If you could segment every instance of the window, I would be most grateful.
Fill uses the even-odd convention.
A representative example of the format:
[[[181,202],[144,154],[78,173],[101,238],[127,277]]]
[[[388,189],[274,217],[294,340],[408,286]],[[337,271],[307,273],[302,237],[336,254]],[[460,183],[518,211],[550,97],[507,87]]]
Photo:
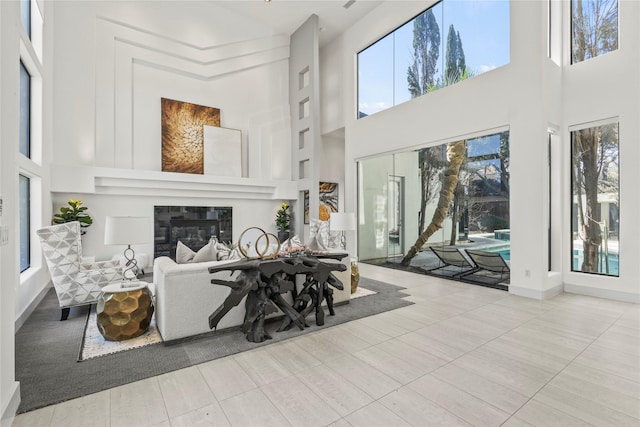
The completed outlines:
[[[467,247],[474,247],[493,252],[499,252],[506,261],[510,261],[510,179],[509,130],[501,132],[411,151],[402,152],[358,161],[358,248],[360,260],[383,260],[398,264],[422,234],[428,237],[427,244],[452,246],[462,243]],[[426,269],[437,266],[438,260],[429,251],[418,251],[413,266]],[[442,178],[453,174],[459,177],[457,181]],[[454,185],[444,191],[442,185]]]
[[[20,6],[21,18],[22,24],[28,36],[31,37],[31,0],[20,0]]]
[[[27,157],[30,157],[30,134],[31,116],[30,112],[31,108],[31,77],[29,73],[22,62],[20,62],[20,130],[19,149],[20,153]]]
[[[571,211],[572,219],[572,271],[614,276],[619,276],[619,170],[618,123],[610,123],[597,126],[571,131],[572,157],[572,207]]]
[[[19,251],[20,255],[20,271],[23,272],[30,267],[30,210],[31,206],[30,199],[30,179],[20,173],[19,178],[19,208],[20,222],[19,226],[20,230],[20,247]]]
[[[425,94],[496,68],[509,62],[509,2],[488,0],[444,0],[433,6],[358,53],[358,118],[364,117]]]
[[[572,18],[571,22],[572,30],[572,64],[584,61],[618,49],[618,0],[572,0]]]
[[[21,273],[39,266],[39,258],[31,258],[31,230],[41,224],[42,142],[43,106],[42,44],[45,3],[34,0],[19,0],[23,31],[17,26],[20,41],[19,76],[15,86],[19,91],[18,140],[13,142],[16,151],[20,154],[15,172],[18,176],[18,183],[17,201],[19,213],[19,256]],[[21,276],[21,282],[28,281],[30,274]]]

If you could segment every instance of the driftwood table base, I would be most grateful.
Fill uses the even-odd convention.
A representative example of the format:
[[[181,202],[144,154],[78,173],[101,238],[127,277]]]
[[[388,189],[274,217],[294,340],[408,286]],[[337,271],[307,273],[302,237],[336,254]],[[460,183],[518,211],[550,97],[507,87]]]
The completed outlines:
[[[343,283],[333,275],[331,271],[345,271],[347,267],[340,263],[327,263],[316,257],[294,257],[292,258],[260,259],[246,259],[216,267],[209,267],[210,274],[221,271],[241,271],[235,281],[212,279],[212,284],[227,286],[232,290],[224,302],[209,317],[209,327],[214,329],[222,318],[246,296],[246,311],[242,330],[250,342],[261,342],[271,338],[264,326],[265,317],[276,312],[278,308],[286,315],[278,331],[289,329],[294,324],[301,330],[308,326],[305,317],[315,310],[316,325],[323,326],[325,313],[321,303],[326,299],[330,315],[334,315],[333,302],[333,290],[329,286],[342,290]],[[299,274],[304,274],[306,279],[301,291],[296,294],[295,277]],[[293,291],[295,296],[293,306],[286,301],[281,294]],[[347,254],[339,254],[340,260]]]

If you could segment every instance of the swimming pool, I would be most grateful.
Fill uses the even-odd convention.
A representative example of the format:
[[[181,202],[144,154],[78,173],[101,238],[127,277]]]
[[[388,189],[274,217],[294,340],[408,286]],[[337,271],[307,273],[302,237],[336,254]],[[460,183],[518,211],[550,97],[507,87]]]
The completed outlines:
[[[614,253],[609,253],[609,272],[606,273],[604,253],[601,256],[601,261],[599,264],[599,269],[597,273],[617,276],[619,273],[619,261],[618,254]],[[505,261],[510,261],[510,247],[499,246],[501,247],[487,248],[485,249],[486,251],[499,253]],[[574,250],[573,253],[573,271],[580,271],[580,266],[583,260],[582,251]]]
[[[605,263],[605,255],[602,253],[598,267],[598,273],[602,274],[606,274],[615,276],[619,276],[619,259],[618,254],[614,253],[609,253],[608,257],[609,259],[609,273],[606,272]],[[580,271],[581,265],[583,261],[582,251],[574,250],[573,253],[573,271]]]
[[[508,246],[502,246],[498,247],[490,248],[483,249],[489,252],[499,253],[505,261],[510,261],[510,247]]]

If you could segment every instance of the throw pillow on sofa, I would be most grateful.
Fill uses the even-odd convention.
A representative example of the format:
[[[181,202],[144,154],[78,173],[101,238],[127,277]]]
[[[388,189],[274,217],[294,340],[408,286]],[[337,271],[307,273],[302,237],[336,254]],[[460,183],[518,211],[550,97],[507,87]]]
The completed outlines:
[[[240,252],[237,248],[231,249],[227,246],[221,243],[217,243],[217,261],[232,260],[239,260],[243,258]]]
[[[339,232],[334,231],[330,231],[329,221],[323,221],[313,218],[310,221],[309,243],[308,245],[310,249],[324,251],[339,248],[340,237]]]
[[[194,251],[180,241],[178,241],[176,249],[176,263],[180,264],[189,263],[195,263],[211,261],[217,261],[217,255],[216,244],[211,242],[204,246],[197,252]]]

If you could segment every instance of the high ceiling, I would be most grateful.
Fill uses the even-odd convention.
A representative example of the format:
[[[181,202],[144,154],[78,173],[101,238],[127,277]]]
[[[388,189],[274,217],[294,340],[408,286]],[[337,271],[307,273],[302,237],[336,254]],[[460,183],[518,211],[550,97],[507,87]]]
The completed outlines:
[[[268,3],[264,0],[233,0],[231,1],[215,1],[216,5],[218,5],[266,24],[274,29],[278,33],[283,33],[290,35],[297,29],[313,14],[318,15],[320,30],[320,46],[323,46],[334,39],[367,13],[382,3],[383,1],[361,0],[272,0]]]

